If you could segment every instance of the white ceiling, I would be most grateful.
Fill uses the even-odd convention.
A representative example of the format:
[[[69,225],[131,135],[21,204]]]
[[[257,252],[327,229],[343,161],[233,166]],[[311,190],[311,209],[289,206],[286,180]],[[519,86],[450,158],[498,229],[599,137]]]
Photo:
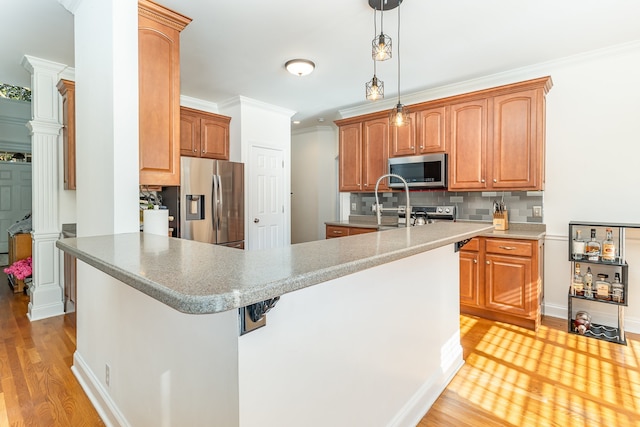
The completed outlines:
[[[217,103],[239,95],[296,111],[293,119],[302,120],[301,127],[314,126],[318,117],[325,117],[328,122],[336,118],[336,110],[368,103],[364,98],[364,86],[373,74],[370,46],[373,35],[373,11],[366,0],[157,0],[162,4],[194,19],[181,35],[181,93],[185,95]],[[640,1],[632,0],[405,0],[401,8],[401,95],[505,71],[640,39]],[[25,54],[73,66],[73,16],[55,0],[12,0],[3,3],[3,24],[0,28],[3,42],[0,46],[0,82],[29,86],[29,76],[19,63]],[[397,98],[397,9],[384,14],[384,30],[394,41],[394,58],[378,64],[377,75],[385,84],[386,100]],[[316,70],[309,76],[299,77],[288,74],[284,68],[285,61],[299,57],[316,62]]]

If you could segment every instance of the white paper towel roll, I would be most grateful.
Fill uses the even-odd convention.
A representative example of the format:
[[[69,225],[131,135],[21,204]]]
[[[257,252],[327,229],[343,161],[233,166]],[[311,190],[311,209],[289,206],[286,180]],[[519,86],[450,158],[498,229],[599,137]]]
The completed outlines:
[[[155,210],[150,210],[144,210],[143,219],[143,232],[148,233],[166,236],[168,236],[168,209]]]

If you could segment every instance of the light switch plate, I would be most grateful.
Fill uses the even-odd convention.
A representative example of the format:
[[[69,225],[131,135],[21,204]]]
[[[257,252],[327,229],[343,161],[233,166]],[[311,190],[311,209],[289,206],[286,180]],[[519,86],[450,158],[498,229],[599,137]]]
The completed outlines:
[[[542,217],[542,207],[540,206],[533,206],[533,217]]]
[[[351,203],[351,210],[354,211],[358,208],[357,207],[356,203]]]

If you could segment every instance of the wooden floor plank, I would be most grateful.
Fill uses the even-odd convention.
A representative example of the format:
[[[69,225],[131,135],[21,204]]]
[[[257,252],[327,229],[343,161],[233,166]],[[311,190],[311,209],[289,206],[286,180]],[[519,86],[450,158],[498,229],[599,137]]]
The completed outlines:
[[[561,319],[545,318],[538,332],[470,316],[461,316],[461,333],[465,364],[419,424],[418,427],[439,426],[493,426],[542,427],[547,426],[640,427],[640,336],[628,333],[626,346],[566,333],[567,322]]]
[[[0,426],[65,426],[105,426],[70,369],[75,349],[75,314],[59,316],[34,322],[30,322],[26,315],[28,307],[29,297],[23,294],[13,294],[6,282],[6,275],[0,273],[0,374]]]

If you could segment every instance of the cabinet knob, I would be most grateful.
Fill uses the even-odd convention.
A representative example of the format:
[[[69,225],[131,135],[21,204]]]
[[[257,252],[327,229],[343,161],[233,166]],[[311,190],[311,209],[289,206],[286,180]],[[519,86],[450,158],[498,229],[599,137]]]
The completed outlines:
[[[205,152],[206,154],[206,150],[202,150],[203,155]]]
[[[197,152],[197,151],[194,147],[193,152]]]
[[[490,263],[490,261],[486,261],[486,264],[489,265]]]
[[[367,187],[369,185],[365,183],[364,186]]]
[[[414,148],[414,146],[411,146],[412,151]]]
[[[475,264],[477,264],[477,259],[474,259],[473,262]]]
[[[497,183],[497,179],[493,179],[493,182],[496,183]]]
[[[485,179],[481,179],[481,182],[484,183],[485,183]]]

